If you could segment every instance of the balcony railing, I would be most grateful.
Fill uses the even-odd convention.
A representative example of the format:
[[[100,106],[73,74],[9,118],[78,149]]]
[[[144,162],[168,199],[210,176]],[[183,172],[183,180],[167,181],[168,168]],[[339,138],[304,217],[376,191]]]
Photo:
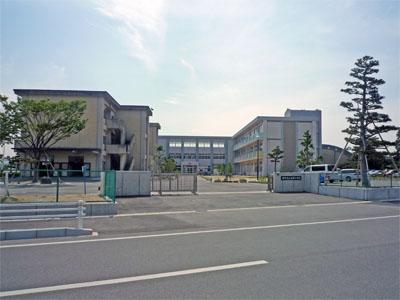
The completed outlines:
[[[246,138],[240,142],[233,145],[233,150],[236,150],[252,143],[258,141],[256,140],[260,140],[260,142],[262,142],[262,138],[254,136],[251,136]]]
[[[245,154],[235,157],[234,158],[234,163],[243,162],[243,161],[256,160],[257,158],[257,152],[253,152],[251,153]],[[259,151],[259,156],[258,156],[260,160],[263,159],[264,155],[263,151]]]

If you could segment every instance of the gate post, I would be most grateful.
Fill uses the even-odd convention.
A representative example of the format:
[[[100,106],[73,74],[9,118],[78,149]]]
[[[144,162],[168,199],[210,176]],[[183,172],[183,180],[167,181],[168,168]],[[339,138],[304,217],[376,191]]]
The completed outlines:
[[[83,213],[84,202],[83,200],[79,200],[78,205],[78,229],[82,229],[83,227],[83,221],[84,211]]]
[[[194,175],[193,176],[193,188],[192,193],[195,194],[197,193],[197,174],[196,174]]]

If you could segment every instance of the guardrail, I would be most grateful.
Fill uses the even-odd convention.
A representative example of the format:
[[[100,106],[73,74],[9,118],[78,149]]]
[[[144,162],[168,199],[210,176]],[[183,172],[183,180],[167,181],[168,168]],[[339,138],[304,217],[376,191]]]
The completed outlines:
[[[11,220],[42,219],[71,218],[77,218],[77,224],[78,229],[83,229],[83,218],[85,215],[85,209],[84,202],[85,201],[81,200],[77,202],[51,203],[28,203],[6,204],[0,204],[0,221]]]

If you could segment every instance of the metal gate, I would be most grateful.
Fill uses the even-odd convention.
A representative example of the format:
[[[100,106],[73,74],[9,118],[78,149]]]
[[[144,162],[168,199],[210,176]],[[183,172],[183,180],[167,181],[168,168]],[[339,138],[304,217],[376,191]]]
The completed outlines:
[[[191,192],[196,195],[197,191],[197,174],[181,174],[170,173],[166,174],[152,174],[151,185],[152,192],[158,192],[160,195],[164,192],[180,192],[184,191]]]
[[[104,190],[104,196],[106,200],[111,201],[114,203],[115,203],[116,195],[116,172],[115,170],[111,170],[109,171],[105,171]]]

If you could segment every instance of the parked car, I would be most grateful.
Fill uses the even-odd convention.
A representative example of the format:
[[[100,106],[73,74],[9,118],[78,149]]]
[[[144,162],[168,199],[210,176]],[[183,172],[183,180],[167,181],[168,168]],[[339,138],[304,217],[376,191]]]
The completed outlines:
[[[386,171],[382,174],[386,177],[387,176],[391,176],[397,172],[394,170],[388,170]]]
[[[344,181],[348,182],[355,181],[360,181],[360,174],[358,170],[356,169],[341,169],[343,170],[339,170],[327,175],[327,180],[331,183],[335,182],[336,181]]]
[[[369,170],[368,173],[368,175],[373,176],[375,176],[382,175],[382,171],[378,170]]]

